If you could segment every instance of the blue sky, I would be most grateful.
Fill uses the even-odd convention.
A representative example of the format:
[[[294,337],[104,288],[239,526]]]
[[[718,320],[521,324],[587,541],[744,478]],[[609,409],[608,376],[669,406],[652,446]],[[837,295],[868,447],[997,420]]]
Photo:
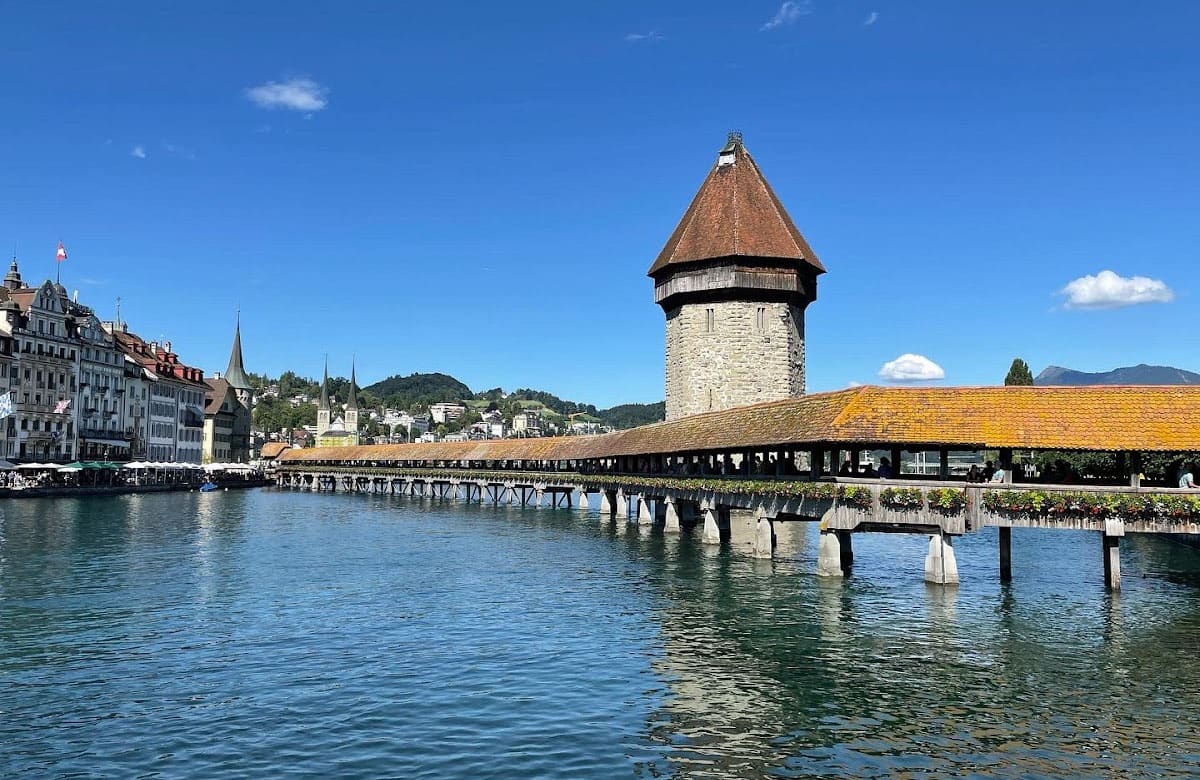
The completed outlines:
[[[0,248],[15,247],[26,279],[51,277],[57,240],[69,249],[62,280],[107,319],[119,295],[124,317],[145,338],[170,338],[184,360],[210,371],[224,368],[238,304],[249,370],[319,374],[324,352],[340,375],[356,353],[362,385],[395,373],[443,370],[477,388],[531,386],[602,405],[663,398],[663,323],[646,271],[710,167],[727,131],[735,127],[827,269],[807,318],[809,391],[881,382],[880,370],[908,353],[940,366],[947,384],[997,384],[1018,355],[1037,372],[1050,363],[1091,371],[1148,361],[1200,370],[1193,348],[1200,204],[1199,4],[894,1],[584,3],[6,3],[0,9],[6,44],[0,52]]]

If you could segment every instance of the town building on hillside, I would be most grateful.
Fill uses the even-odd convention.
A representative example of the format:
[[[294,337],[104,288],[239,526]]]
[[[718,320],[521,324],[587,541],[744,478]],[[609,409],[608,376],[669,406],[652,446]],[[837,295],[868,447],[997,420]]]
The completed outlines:
[[[538,437],[542,435],[542,416],[536,411],[530,410],[526,410],[514,414],[513,418],[512,431],[514,435],[521,437]]]
[[[450,403],[439,403],[433,404],[429,407],[430,414],[435,424],[445,424],[459,419],[466,411],[466,407],[460,404]]]
[[[817,295],[817,277],[826,270],[800,233],[747,150],[739,133],[731,133],[709,174],[647,274],[654,279],[655,301],[662,307],[666,320],[666,420],[680,417],[802,395],[805,391],[805,309]]]

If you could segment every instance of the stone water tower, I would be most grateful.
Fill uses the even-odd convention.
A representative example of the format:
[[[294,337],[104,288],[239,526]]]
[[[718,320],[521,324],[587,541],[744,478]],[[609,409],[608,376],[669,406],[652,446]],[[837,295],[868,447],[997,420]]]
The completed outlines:
[[[816,297],[816,277],[825,270],[744,147],[740,133],[731,133],[711,171],[648,273],[655,281],[655,299],[666,315],[666,420],[805,394],[804,311]]]

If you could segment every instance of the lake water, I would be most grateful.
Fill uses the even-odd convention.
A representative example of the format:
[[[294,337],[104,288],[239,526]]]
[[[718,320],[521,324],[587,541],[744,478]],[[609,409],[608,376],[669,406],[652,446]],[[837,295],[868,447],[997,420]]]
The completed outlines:
[[[1161,540],[1127,537],[1123,545],[1124,590],[1115,597],[1104,592],[1098,534],[1014,530],[1012,585],[998,584],[994,531],[959,540],[960,587],[942,588],[922,583],[925,537],[856,535],[854,576],[840,582],[815,578],[816,528],[805,524],[781,530],[781,555],[767,562],[573,511],[466,506],[401,497],[254,491],[2,502],[0,510],[0,778],[613,778],[1199,776],[1200,767],[1200,554]]]

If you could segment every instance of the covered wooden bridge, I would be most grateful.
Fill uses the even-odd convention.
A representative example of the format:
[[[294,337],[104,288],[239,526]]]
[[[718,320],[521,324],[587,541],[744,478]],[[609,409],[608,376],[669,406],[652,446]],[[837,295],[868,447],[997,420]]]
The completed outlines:
[[[550,494],[556,506],[578,492],[585,507],[588,494],[600,494],[602,510],[675,529],[703,521],[708,539],[735,536],[728,512],[754,512],[756,517],[751,545],[757,554],[771,555],[771,523],[783,519],[816,518],[823,523],[822,560],[828,573],[842,574],[851,561],[849,532],[866,530],[934,533],[926,577],[956,582],[950,538],[991,524],[1001,527],[1001,577],[1009,576],[1009,529],[1015,526],[1102,530],[1109,585],[1119,585],[1118,539],[1126,532],[1200,534],[1200,496],[1168,485],[1142,485],[1143,460],[1148,454],[1173,456],[1184,462],[1200,449],[1200,387],[1173,386],[884,388],[866,386],[725,410],[598,436],[359,446],[291,450],[280,456],[279,484],[314,489],[423,490],[438,482],[441,497],[474,497],[509,498],[519,489],[522,504]],[[1115,455],[1116,473],[1073,476],[1071,484],[1015,485],[1014,453],[1103,452]],[[937,453],[937,474],[895,473],[885,480],[836,473],[844,460],[857,465],[859,451],[884,450],[898,468],[903,451]],[[998,482],[968,485],[949,470],[953,452],[995,452],[1001,475]]]

